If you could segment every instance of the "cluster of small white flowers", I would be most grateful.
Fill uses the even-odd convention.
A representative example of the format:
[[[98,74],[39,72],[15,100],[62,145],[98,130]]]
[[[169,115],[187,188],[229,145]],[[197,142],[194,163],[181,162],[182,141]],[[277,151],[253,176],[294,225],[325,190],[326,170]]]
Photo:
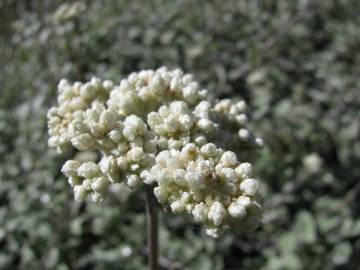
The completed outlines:
[[[262,213],[261,208],[261,198],[259,192],[260,185],[258,181],[252,178],[252,167],[250,163],[240,163],[237,158],[234,152],[222,150],[212,143],[207,143],[200,147],[192,143],[189,143],[179,151],[174,149],[166,150],[159,153],[156,158],[156,163],[151,170],[151,176],[158,185],[154,190],[155,195],[162,204],[169,205],[173,213],[181,213],[185,212],[193,215],[196,221],[204,223],[207,229],[207,233],[215,237],[224,226],[230,226],[240,231],[251,231],[257,228]]]
[[[61,80],[58,86],[58,99],[59,107],[52,107],[48,112],[48,126],[50,138],[49,141],[49,146],[56,147],[59,153],[63,152],[70,144],[72,138],[76,141],[80,140],[84,145],[94,146],[95,142],[88,137],[90,136],[83,136],[81,141],[80,138],[75,139],[74,134],[77,131],[83,131],[83,122],[85,118],[91,122],[95,118],[99,118],[99,114],[104,107],[104,103],[109,97],[110,90],[112,89],[113,83],[110,81],[105,81],[103,82],[96,78],[93,78],[90,82],[83,84],[77,82],[71,85],[66,79]]]
[[[59,84],[58,107],[51,108],[48,113],[49,145],[57,148],[60,153],[71,145],[80,151],[98,151],[102,157],[98,163],[69,160],[64,165],[62,171],[74,189],[75,199],[81,201],[89,195],[94,202],[102,202],[106,196],[110,184],[117,182],[123,182],[134,190],[142,184],[155,184],[154,194],[164,207],[169,206],[174,213],[188,213],[193,215],[196,221],[204,223],[208,234],[215,237],[222,228],[229,226],[242,231],[250,231],[257,228],[261,214],[259,182],[251,178],[251,164],[257,148],[263,145],[262,139],[256,137],[246,128],[247,120],[247,107],[245,101],[228,99],[217,101],[209,100],[206,90],[201,89],[190,74],[185,74],[179,69],[168,71],[165,67],[155,71],[147,70],[132,74],[115,86],[111,81],[104,81],[94,78],[89,82],[84,84],[77,82],[71,85],[64,79]]]

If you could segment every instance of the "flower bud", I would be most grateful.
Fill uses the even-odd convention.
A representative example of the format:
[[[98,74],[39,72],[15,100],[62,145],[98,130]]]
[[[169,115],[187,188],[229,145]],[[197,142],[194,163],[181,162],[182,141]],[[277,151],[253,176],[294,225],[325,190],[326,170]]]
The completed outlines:
[[[81,165],[77,170],[77,174],[82,177],[90,179],[100,175],[101,174],[99,166],[96,163],[92,162],[85,162],[81,164]]]
[[[207,218],[208,213],[208,209],[206,205],[203,202],[199,204],[196,204],[192,212],[193,215],[196,222],[205,222],[205,221]]]
[[[79,136],[72,138],[71,141],[72,145],[76,148],[81,151],[87,150],[91,150],[95,148],[96,143],[92,136],[90,134],[86,133]]]
[[[250,179],[246,179],[240,184],[240,188],[246,195],[250,196],[254,196],[258,193],[260,186],[259,182],[255,179],[254,179],[248,178]]]
[[[83,186],[79,185],[78,185],[74,187],[74,197],[76,201],[84,201],[86,199],[87,193]]]
[[[61,171],[66,177],[75,176],[77,175],[77,170],[80,166],[82,164],[78,161],[74,160],[68,160],[63,166],[61,170]]]
[[[252,176],[252,166],[251,164],[246,162],[247,163],[242,163],[237,167],[236,167],[235,171],[238,177],[244,179],[248,178]]]
[[[237,163],[238,163],[237,158],[235,153],[230,151],[227,151],[222,154],[220,162],[224,165],[222,166],[229,167],[235,167]]]
[[[208,216],[209,220],[212,220],[214,224],[214,225],[218,226],[218,225],[222,224],[222,222],[226,217],[227,213],[222,203],[215,201],[211,206],[209,210]]]
[[[228,211],[231,216],[235,218],[240,219],[244,218],[246,215],[246,211],[245,206],[239,203],[235,202],[229,206]]]
[[[129,174],[126,180],[126,182],[127,186],[131,189],[134,189],[140,186],[141,184],[141,180],[139,176],[134,174],[130,175]]]
[[[97,177],[91,185],[91,189],[95,191],[100,193],[104,193],[105,189],[106,191],[109,183],[108,180],[104,177],[99,177],[98,179]]]

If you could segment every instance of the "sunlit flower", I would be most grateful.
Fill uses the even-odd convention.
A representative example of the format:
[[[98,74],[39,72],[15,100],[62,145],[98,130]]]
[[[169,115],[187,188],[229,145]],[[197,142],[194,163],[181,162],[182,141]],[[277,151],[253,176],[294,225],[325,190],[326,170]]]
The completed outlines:
[[[215,238],[223,228],[229,226],[239,231],[252,231],[258,226],[261,213],[260,183],[252,177],[252,162],[258,148],[263,145],[262,140],[253,135],[246,126],[248,121],[246,103],[242,100],[227,99],[218,101],[211,100],[208,95],[191,76],[178,69],[169,71],[164,67],[155,71],[147,70],[132,74],[115,86],[111,81],[102,81],[96,78],[84,84],[77,82],[71,84],[65,80],[60,81],[58,88],[58,106],[50,109],[48,113],[49,145],[61,152],[72,146],[80,151],[97,151],[101,158],[99,162],[70,160],[64,164],[62,171],[74,189],[75,200],[84,201],[88,196],[95,202],[99,203],[104,200],[112,184],[122,182],[133,190],[144,184],[154,184],[154,194],[163,207],[168,207],[176,214],[186,213],[192,215],[196,221],[205,224],[207,233]]]

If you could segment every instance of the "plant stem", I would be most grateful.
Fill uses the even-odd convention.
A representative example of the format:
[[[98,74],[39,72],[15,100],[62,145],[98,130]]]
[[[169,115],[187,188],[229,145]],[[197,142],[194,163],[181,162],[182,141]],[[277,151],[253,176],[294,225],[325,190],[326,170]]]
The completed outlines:
[[[147,231],[148,253],[148,262],[150,270],[156,270],[158,266],[158,214],[157,210],[156,199],[153,193],[153,189],[151,186],[145,185],[146,199],[146,209]]]

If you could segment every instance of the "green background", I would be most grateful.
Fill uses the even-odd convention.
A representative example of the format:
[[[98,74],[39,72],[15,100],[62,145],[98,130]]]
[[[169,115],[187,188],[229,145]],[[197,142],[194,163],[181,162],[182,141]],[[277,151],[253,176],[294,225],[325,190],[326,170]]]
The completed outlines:
[[[62,1],[28,1],[0,0],[0,269],[146,269],[143,192],[130,193],[122,187],[116,187],[103,205],[74,202],[72,192],[60,170],[62,163],[69,157],[59,156],[47,147],[46,111],[55,103],[57,82],[62,78],[84,81],[96,76],[117,82],[131,72],[165,65],[171,68],[179,67],[192,74],[217,98],[242,96],[251,107],[252,129],[266,141],[266,147],[259,153],[256,174],[266,185],[265,212],[261,228],[251,235],[238,235],[228,230],[217,240],[210,239],[191,218],[161,213],[161,263],[165,270],[181,265],[185,269],[207,270],[228,269],[308,269],[359,269],[360,259],[360,4],[357,0],[244,1],[220,0],[197,1],[147,0],[77,1],[78,10],[71,14],[74,4],[66,7]],[[66,11],[60,16],[60,8]]]

